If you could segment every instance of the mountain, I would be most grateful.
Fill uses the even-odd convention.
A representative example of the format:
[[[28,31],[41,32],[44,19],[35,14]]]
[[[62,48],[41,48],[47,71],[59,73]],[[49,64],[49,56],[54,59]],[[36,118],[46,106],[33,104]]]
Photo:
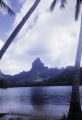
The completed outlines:
[[[24,71],[18,74],[11,76],[12,75],[7,75],[3,74],[0,70],[0,87],[28,87],[32,86],[30,87],[39,86],[51,86],[72,85],[72,82],[74,78],[74,68],[73,66],[69,66],[65,68],[57,69],[59,68],[49,68],[43,64],[43,62],[39,59],[41,58],[37,58],[32,64],[32,67],[30,71]],[[80,83],[82,86],[82,68],[80,68]]]
[[[2,79],[6,81],[7,81],[8,84],[13,84],[13,83],[17,84],[21,83],[19,84],[23,84],[27,83],[25,84],[29,83],[40,82],[44,80],[47,80],[54,76],[56,76],[63,72],[64,71],[63,67],[62,69],[54,68],[49,68],[43,64],[39,57],[36,59],[35,60],[32,64],[32,67],[30,71],[24,71],[18,74],[12,76],[10,75],[6,75],[1,72],[0,73],[0,79]]]
[[[64,86],[68,85],[72,85],[74,78],[74,72],[75,70],[73,66],[70,66],[66,67],[62,73],[47,80],[47,82],[46,80],[44,84],[48,86],[53,85],[54,86],[58,86],[56,85],[61,86],[64,85],[62,86],[66,85]],[[80,85],[82,85],[82,66],[80,69]]]
[[[3,78],[4,76],[2,72],[0,70],[0,78]]]
[[[62,86],[67,85],[72,85],[72,84],[74,77],[74,67],[73,66],[69,66],[65,68],[63,72],[58,75],[53,77],[49,79],[44,83],[47,85],[56,85],[60,86],[64,85]],[[82,74],[81,75],[80,73],[80,78],[82,78]],[[81,69],[81,73],[82,73],[82,68]],[[82,80],[81,83],[82,85]]]
[[[39,57],[32,63],[32,67],[31,71],[36,72],[40,72],[44,70],[45,69],[44,65],[41,61]],[[48,68],[47,67],[47,69],[48,69]]]

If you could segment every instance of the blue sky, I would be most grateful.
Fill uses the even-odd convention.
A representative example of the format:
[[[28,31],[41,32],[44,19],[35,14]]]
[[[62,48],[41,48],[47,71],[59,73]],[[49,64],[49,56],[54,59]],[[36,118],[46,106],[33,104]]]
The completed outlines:
[[[0,16],[0,36],[5,42],[6,38],[6,34],[4,33],[7,33],[10,29],[12,25],[14,20],[15,20],[15,16],[12,16],[12,17],[8,15],[8,14],[3,11],[4,10],[0,8],[1,9]],[[21,7],[22,7],[22,4],[14,0],[4,0],[4,2],[8,4],[15,12],[15,13],[19,12]]]
[[[59,3],[56,8],[52,14],[49,13],[49,6],[51,2],[51,0],[47,1],[48,0],[42,0],[40,4],[35,11],[28,21],[26,23],[7,51],[0,62],[0,67],[1,71],[7,74],[14,74],[18,73],[22,71],[28,71],[31,67],[33,61],[39,56],[46,66],[51,67],[64,67],[72,65],[74,65],[75,61],[76,50],[78,41],[80,25],[80,17],[77,23],[74,20],[74,15],[75,5],[73,5],[74,0],[69,0],[69,2],[65,10],[60,10],[59,7]],[[16,15],[14,16],[10,16],[3,12],[4,11],[0,9],[1,10],[0,15],[0,49],[14,29],[18,24],[33,3],[33,0],[21,0],[17,2],[18,1],[12,0],[4,0],[16,13]]]

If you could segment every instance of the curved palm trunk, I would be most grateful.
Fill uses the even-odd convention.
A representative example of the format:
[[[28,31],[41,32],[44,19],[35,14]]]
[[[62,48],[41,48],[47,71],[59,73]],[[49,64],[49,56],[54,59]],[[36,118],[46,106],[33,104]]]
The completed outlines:
[[[72,88],[72,92],[70,106],[68,116],[68,118],[66,119],[71,120],[82,120],[82,118],[80,118],[81,114],[81,110],[80,99],[79,87],[80,81],[80,63],[81,59],[82,47],[82,17],[81,19],[81,25],[79,39],[77,51],[75,65],[75,70],[73,84]]]
[[[36,0],[34,4],[32,6],[24,17],[16,28],[10,36],[7,41],[2,48],[0,52],[0,60],[8,48],[9,46],[12,42],[16,36],[23,26],[28,19],[34,11],[38,5],[41,0]]]

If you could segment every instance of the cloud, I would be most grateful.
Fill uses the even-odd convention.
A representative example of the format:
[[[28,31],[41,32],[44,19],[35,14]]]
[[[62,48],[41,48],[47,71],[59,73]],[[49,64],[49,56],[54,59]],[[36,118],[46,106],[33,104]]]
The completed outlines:
[[[1,39],[0,42],[0,50],[4,44],[4,43]]]
[[[24,70],[29,70],[34,59],[36,59],[36,57],[40,57],[41,59],[45,64],[46,65],[50,67],[64,67],[70,65],[74,65],[78,40],[80,24],[80,18],[78,22],[74,22],[74,16],[75,4],[73,7],[73,1],[69,4],[65,10],[60,10],[58,4],[52,15],[49,12],[49,6],[51,2],[52,1],[41,1],[40,5],[38,6],[36,10],[21,30],[17,37],[15,39],[11,46],[9,48],[1,61],[1,70],[6,73],[14,74]],[[9,35],[17,25],[26,13],[30,6],[32,5],[33,1],[34,0],[23,1],[23,5],[19,12],[17,14],[14,21],[12,26],[8,34]]]

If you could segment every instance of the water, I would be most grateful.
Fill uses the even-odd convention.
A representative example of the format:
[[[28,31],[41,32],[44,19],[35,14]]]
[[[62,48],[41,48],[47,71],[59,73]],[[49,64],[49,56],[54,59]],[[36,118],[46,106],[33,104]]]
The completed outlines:
[[[29,114],[34,113],[34,115],[37,111],[41,113],[41,112],[44,113],[48,113],[54,115],[59,115],[57,116],[61,115],[60,116],[67,113],[69,108],[70,97],[71,93],[71,87],[63,86],[61,87],[57,86],[55,87],[39,87],[35,88],[31,87],[25,88],[12,88],[4,89],[0,89],[0,112],[3,113],[12,113]],[[81,105],[82,103],[82,87],[80,87],[81,99]]]

